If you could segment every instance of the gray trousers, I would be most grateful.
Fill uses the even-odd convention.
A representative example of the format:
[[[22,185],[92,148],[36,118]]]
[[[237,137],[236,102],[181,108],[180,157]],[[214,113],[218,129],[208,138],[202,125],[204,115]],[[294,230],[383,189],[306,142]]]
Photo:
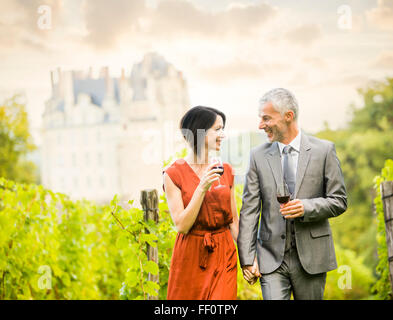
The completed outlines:
[[[300,263],[296,247],[293,247],[285,252],[283,261],[279,268],[273,272],[268,274],[262,274],[260,280],[263,298],[265,300],[290,300],[292,292],[295,300],[322,300],[323,298],[326,281],[326,273],[322,273],[313,275],[306,273]]]

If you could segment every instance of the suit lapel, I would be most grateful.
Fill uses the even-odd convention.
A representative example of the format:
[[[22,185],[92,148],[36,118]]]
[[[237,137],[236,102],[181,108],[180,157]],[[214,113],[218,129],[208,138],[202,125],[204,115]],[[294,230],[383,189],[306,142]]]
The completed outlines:
[[[294,198],[296,198],[302,182],[304,177],[305,172],[309,162],[311,154],[311,147],[310,147],[308,139],[306,135],[302,133],[301,135],[300,152],[298,160],[298,164],[296,178],[295,193]]]
[[[283,177],[282,170],[280,154],[277,142],[273,142],[271,146],[267,152],[268,157],[267,155],[268,162],[273,173],[273,175],[277,185],[283,181]]]

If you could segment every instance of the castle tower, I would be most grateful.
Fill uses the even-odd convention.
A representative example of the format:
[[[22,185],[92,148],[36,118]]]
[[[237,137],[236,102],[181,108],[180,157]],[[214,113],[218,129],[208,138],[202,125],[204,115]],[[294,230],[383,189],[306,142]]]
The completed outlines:
[[[68,193],[72,198],[79,199],[83,198],[104,202],[110,201],[117,192],[124,201],[131,199],[139,200],[141,189],[155,188],[161,193],[162,179],[161,173],[163,161],[180,149],[164,140],[173,139],[178,130],[177,125],[179,120],[189,106],[181,97],[188,97],[187,86],[181,74],[161,56],[155,53],[150,53],[132,67],[128,76],[123,68],[119,78],[111,77],[109,67],[102,68],[99,77],[93,78],[92,67],[86,72],[70,71],[64,72],[59,68],[50,75],[52,93],[46,104],[43,120],[43,184],[54,191]],[[63,122],[66,115],[67,121]]]

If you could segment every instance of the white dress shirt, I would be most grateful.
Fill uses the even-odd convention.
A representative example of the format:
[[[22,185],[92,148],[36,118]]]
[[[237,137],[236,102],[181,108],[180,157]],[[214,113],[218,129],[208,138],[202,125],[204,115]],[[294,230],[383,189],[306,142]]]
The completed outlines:
[[[294,171],[295,179],[296,179],[298,160],[300,152],[300,146],[301,138],[300,129],[297,135],[288,145],[290,145],[294,150],[288,155],[292,156],[292,160],[294,165]],[[286,145],[280,142],[278,142],[279,149],[280,153],[282,168],[283,170],[284,160],[282,155],[283,151],[283,150]]]

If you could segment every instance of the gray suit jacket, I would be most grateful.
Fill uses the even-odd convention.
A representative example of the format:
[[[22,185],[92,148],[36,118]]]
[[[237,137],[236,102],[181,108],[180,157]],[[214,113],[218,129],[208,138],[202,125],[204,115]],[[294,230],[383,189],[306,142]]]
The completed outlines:
[[[334,246],[328,218],[338,216],[346,210],[347,206],[346,190],[340,165],[333,143],[306,135],[302,132],[296,179],[295,193],[294,198],[301,199],[304,205],[304,216],[294,220],[296,245],[300,261],[305,271],[311,274],[326,272],[337,268]],[[240,214],[240,228],[237,242],[240,261],[241,265],[252,265],[256,254],[261,274],[271,273],[281,265],[284,256],[286,224],[279,211],[280,207],[276,197],[276,183],[283,179],[280,155],[278,142],[264,144],[255,148],[251,151],[249,167],[247,172]]]

